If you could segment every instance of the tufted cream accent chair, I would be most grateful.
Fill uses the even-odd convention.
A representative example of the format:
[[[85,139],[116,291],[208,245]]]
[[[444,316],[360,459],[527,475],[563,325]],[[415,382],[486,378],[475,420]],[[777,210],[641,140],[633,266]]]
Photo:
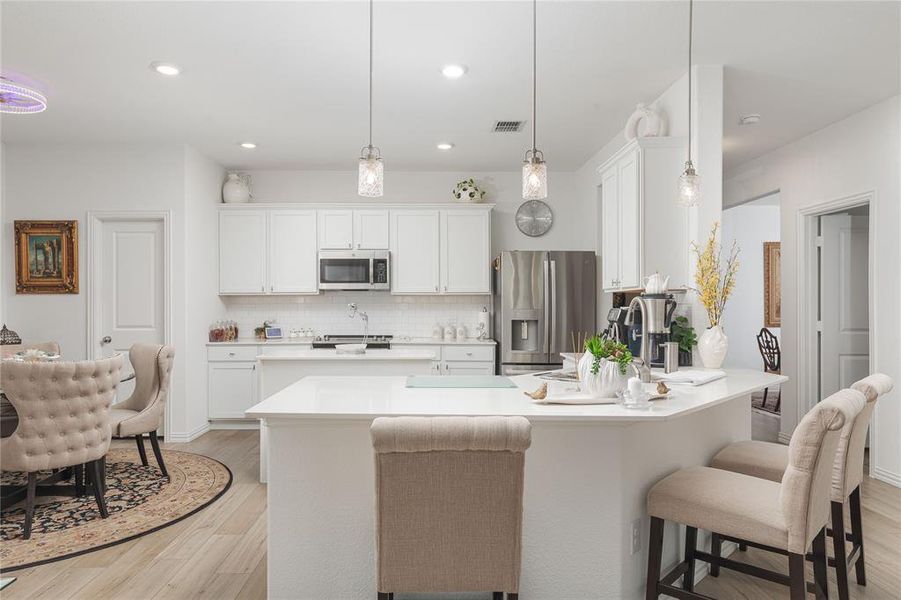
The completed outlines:
[[[377,526],[376,531],[377,587],[379,599],[390,598],[394,592],[445,592],[494,591],[496,597],[506,591],[508,600],[516,599],[520,577],[522,511],[525,451],[531,444],[530,424],[524,417],[414,417],[376,418],[370,428],[375,456]]]
[[[0,366],[0,385],[18,415],[18,426],[9,437],[0,439],[0,470],[28,473],[24,535],[27,540],[30,536],[38,471],[86,465],[94,481],[95,496],[102,515],[107,516],[100,479],[101,463],[108,450],[111,437],[109,409],[116,392],[124,359],[121,355],[97,361],[63,362],[3,362]]]
[[[168,478],[168,474],[159,445],[157,429],[161,426],[170,387],[171,373],[174,362],[174,347],[154,344],[134,344],[129,352],[129,358],[135,373],[136,384],[133,393],[127,400],[113,405],[110,417],[114,438],[134,437],[144,467],[148,464],[143,438],[144,434],[149,434],[151,445],[162,475]]]
[[[60,354],[60,347],[58,343],[54,341],[50,341],[46,342],[41,342],[18,344],[6,345],[0,346],[0,353],[3,356],[9,356],[25,350],[35,349],[44,351],[49,354]]]

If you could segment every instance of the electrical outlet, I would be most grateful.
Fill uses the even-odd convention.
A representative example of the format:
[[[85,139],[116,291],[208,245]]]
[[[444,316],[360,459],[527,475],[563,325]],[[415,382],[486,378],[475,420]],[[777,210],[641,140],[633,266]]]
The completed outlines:
[[[630,551],[632,556],[641,550],[641,518],[634,520],[631,524],[631,538]]]

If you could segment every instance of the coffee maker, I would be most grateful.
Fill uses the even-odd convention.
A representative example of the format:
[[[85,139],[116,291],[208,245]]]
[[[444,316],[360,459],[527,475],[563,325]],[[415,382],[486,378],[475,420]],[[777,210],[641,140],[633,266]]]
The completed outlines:
[[[645,364],[655,367],[663,367],[665,358],[663,343],[670,341],[670,328],[674,311],[676,307],[676,302],[672,294],[660,293],[643,293],[633,298],[629,305],[625,318],[624,323],[628,330],[628,339],[627,344],[631,352],[644,360]]]
[[[625,324],[626,317],[628,310],[626,306],[612,307],[608,312],[607,317],[607,328],[602,332],[602,336],[607,339],[611,339],[617,342],[624,344],[628,344],[628,332],[629,328]]]

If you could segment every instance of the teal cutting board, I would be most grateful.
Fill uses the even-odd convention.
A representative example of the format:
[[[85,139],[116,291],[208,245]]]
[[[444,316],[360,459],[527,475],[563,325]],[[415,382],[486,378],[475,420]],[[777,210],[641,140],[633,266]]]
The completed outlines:
[[[406,386],[408,388],[516,388],[515,384],[508,378],[503,376],[483,376],[471,375],[469,376],[408,376]]]

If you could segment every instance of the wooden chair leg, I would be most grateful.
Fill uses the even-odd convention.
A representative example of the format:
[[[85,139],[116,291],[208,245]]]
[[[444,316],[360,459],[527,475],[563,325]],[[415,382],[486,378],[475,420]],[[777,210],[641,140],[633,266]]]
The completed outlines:
[[[657,589],[658,583],[660,579],[662,558],[664,531],[664,523],[663,519],[651,516],[650,521],[650,532],[648,548],[648,561],[646,585],[646,600],[657,600],[659,596]]]
[[[714,532],[711,536],[711,555],[717,558],[721,557],[722,553],[722,540],[719,534]],[[712,563],[711,562],[709,574],[713,577],[718,577],[720,572],[720,566]]]
[[[381,592],[377,592],[377,600],[390,600],[390,594],[388,593]]]
[[[748,545],[742,542],[738,544],[738,549],[743,552],[747,551]]]
[[[492,595],[492,600],[504,600],[504,593],[502,592],[493,592]]]
[[[74,483],[76,490],[76,496],[83,496],[85,493],[84,464],[78,464],[73,467],[74,475]]]
[[[103,488],[103,474],[101,464],[99,460],[89,462],[89,472],[91,479],[93,492],[102,518],[108,518],[108,513]]]
[[[688,566],[687,570],[683,578],[682,586],[685,591],[693,591],[694,587],[695,567],[695,554],[697,543],[697,528],[686,526],[684,556],[684,560]]]
[[[859,547],[858,556],[855,565],[856,578],[858,585],[866,586],[865,560],[864,549],[864,538],[862,528],[862,521],[860,497],[860,489],[859,486],[849,495],[849,502],[851,525],[852,542],[855,547]]]
[[[507,595],[507,600],[518,600],[518,593],[510,593],[508,594]]]
[[[812,545],[815,594],[816,598],[828,599],[828,594],[827,569],[828,571],[826,544],[826,532],[825,527],[815,536]]]
[[[26,509],[25,520],[23,526],[23,539],[30,539],[32,527],[33,517],[35,506],[36,491],[38,479],[38,472],[29,472],[27,480],[26,505]]]
[[[156,431],[152,431],[149,435],[152,448],[154,454],[162,475],[168,479],[169,477],[160,448],[158,438]]]
[[[135,439],[141,461],[143,466],[148,466],[148,462],[143,438],[143,434],[135,435]]]
[[[836,581],[840,600],[849,600],[849,595],[847,552],[845,541],[846,537],[844,525],[844,512],[842,503],[833,501],[831,504],[831,512],[833,547],[835,559]]]
[[[789,553],[790,600],[806,600],[807,596],[806,587],[805,564],[805,554]]]
[[[777,392],[777,398],[774,410],[774,412],[782,414],[781,413],[781,384]]]
[[[761,405],[762,409],[766,410],[766,403],[768,395],[768,388],[764,388],[763,393],[762,403]]]

